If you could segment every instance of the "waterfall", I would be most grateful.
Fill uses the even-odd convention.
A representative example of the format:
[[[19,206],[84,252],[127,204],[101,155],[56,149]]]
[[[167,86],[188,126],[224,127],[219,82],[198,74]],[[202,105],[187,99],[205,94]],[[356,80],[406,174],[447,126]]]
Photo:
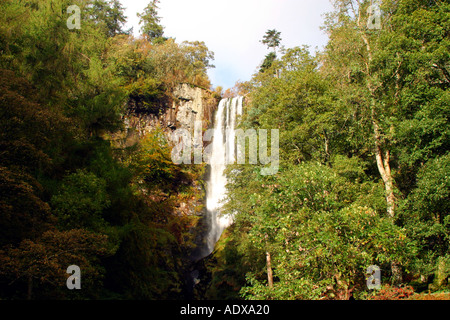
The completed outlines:
[[[214,133],[209,157],[210,173],[206,188],[207,227],[205,256],[212,252],[216,243],[220,237],[224,229],[228,227],[232,222],[233,217],[229,216],[221,215],[222,201],[225,197],[227,180],[224,171],[227,164],[235,163],[236,150],[235,135],[235,129],[237,116],[242,114],[242,109],[243,97],[238,97],[234,98],[227,98],[220,101],[214,120]]]

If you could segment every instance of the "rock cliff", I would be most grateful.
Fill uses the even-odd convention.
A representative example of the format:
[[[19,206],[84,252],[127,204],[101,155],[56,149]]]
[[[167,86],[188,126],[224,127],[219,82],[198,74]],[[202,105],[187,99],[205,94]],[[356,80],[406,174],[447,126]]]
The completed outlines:
[[[133,145],[149,132],[158,126],[169,135],[172,130],[181,128],[184,129],[193,130],[195,121],[202,121],[204,130],[211,124],[214,110],[218,104],[218,100],[214,97],[211,91],[183,83],[178,86],[173,92],[171,97],[166,97],[153,102],[150,107],[145,106],[149,104],[138,99],[131,98],[128,103],[127,113],[124,116],[125,129],[113,134],[108,138],[118,147],[128,147]]]

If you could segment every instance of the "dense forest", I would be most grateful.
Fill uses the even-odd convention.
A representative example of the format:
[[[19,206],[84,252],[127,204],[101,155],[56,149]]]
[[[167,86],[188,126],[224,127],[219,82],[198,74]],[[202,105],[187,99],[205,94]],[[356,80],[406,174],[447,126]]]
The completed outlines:
[[[330,39],[322,51],[312,52],[307,46],[284,48],[281,33],[270,29],[262,41],[271,51],[261,62],[251,80],[237,83],[230,91],[212,87],[206,71],[213,66],[214,55],[202,41],[178,43],[163,31],[158,14],[158,0],[152,0],[139,16],[142,28],[140,38],[124,28],[126,18],[119,0],[1,0],[0,13],[0,299],[184,299],[189,294],[198,299],[379,299],[422,298],[428,293],[449,299],[450,283],[449,147],[450,79],[450,3],[438,0],[380,0],[380,16],[375,15],[371,0],[334,0],[334,11],[327,14],[322,27]],[[107,137],[125,127],[124,117],[138,101],[142,112],[156,113],[173,98],[174,88],[182,83],[206,89],[217,99],[234,95],[245,96],[244,113],[239,122],[240,129],[279,129],[279,168],[275,175],[261,175],[262,164],[233,164],[227,169],[228,195],[223,211],[234,216],[234,222],[223,234],[213,253],[201,262],[203,278],[191,294],[185,274],[189,271],[189,255],[196,246],[193,230],[199,223],[199,215],[178,215],[176,209],[187,197],[201,200],[204,195],[195,184],[203,184],[207,165],[175,165],[171,159],[172,146],[159,126],[133,146],[118,147]],[[82,269],[82,290],[67,290],[67,269],[72,264]],[[370,265],[381,268],[381,289],[371,291],[366,284]],[[69,7],[75,3],[80,9],[82,28],[71,27]]]
[[[181,82],[208,88],[210,84],[206,72],[213,56],[203,42],[177,43],[173,39],[164,37],[157,13],[157,1],[151,2],[141,15],[142,37],[137,39],[124,29],[124,10],[118,1],[77,1],[81,14],[81,29],[70,29],[67,9],[73,1],[59,0],[14,1],[0,2],[0,102],[1,106],[0,173],[0,299],[176,299],[183,290],[184,265],[192,240],[190,226],[196,224],[195,217],[177,217],[173,210],[183,197],[201,196],[191,182],[201,178],[204,168],[177,166],[171,162],[170,148],[159,127],[133,147],[117,148],[104,137],[124,126],[123,117],[132,101],[138,101],[144,111],[155,112],[170,97],[174,87]],[[82,271],[82,290],[67,290],[67,267],[76,264]]]
[[[276,175],[263,176],[255,166],[237,165],[229,169],[229,195],[226,207],[229,213],[237,212],[234,222],[215,257],[219,264],[213,268],[213,284],[207,293],[213,298],[240,297],[255,299],[357,299],[409,297],[414,292],[448,290],[450,269],[449,235],[449,130],[450,4],[445,1],[383,1],[381,7],[380,28],[367,28],[371,21],[370,1],[334,1],[335,11],[328,15],[323,27],[329,36],[329,41],[324,51],[312,55],[306,47],[280,48],[281,35],[275,30],[269,30],[263,42],[276,50],[266,56],[260,70],[251,81],[239,84],[239,88],[248,99],[247,112],[240,123],[242,128],[279,128],[280,169]],[[382,290],[368,291],[366,269],[375,264],[382,270]]]

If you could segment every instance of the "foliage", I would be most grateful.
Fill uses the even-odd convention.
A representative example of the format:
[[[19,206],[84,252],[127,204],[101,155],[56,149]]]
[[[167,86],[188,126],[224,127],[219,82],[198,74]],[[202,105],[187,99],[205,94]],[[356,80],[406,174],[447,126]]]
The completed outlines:
[[[46,293],[50,295],[46,298],[56,298],[58,293],[65,295],[64,285],[67,278],[66,270],[69,265],[78,265],[82,271],[83,288],[86,295],[93,295],[97,290],[98,282],[103,272],[98,263],[99,257],[109,254],[106,247],[106,236],[92,233],[81,229],[73,229],[68,231],[61,231],[51,230],[46,232],[36,241],[25,239],[16,247],[10,246],[0,251],[1,268],[0,274],[6,277],[11,284],[17,282],[28,281],[28,298],[31,298],[31,286],[38,287],[41,298]],[[49,286],[54,289],[49,291]]]
[[[111,204],[106,193],[106,184],[105,180],[99,178],[94,174],[79,169],[77,172],[69,175],[64,179],[59,192],[51,198],[51,202],[55,215],[57,216],[60,224],[66,228],[70,229],[77,228],[87,228],[85,229],[100,231],[104,225],[104,221],[101,216],[102,211]]]
[[[126,18],[124,14],[124,9],[122,5],[119,0],[111,0],[107,1],[103,0],[95,0],[88,4],[86,8],[85,14],[88,18],[90,20],[94,21],[96,24],[101,26],[100,28],[104,31],[107,36],[112,37],[119,34],[129,33],[131,30],[126,31],[122,29],[126,22]]]
[[[369,300],[402,300],[409,299],[413,297],[414,297],[414,290],[413,288],[409,286],[401,287],[395,287],[387,285],[385,286],[384,286],[377,292],[373,295],[369,297]]]
[[[263,72],[270,68],[275,60],[276,58],[276,54],[272,52],[268,53],[270,54],[267,54],[262,64],[261,65],[259,72]]]
[[[139,24],[142,24],[141,31],[144,36],[148,37],[151,41],[155,42],[159,42],[163,41],[163,28],[160,24],[160,17],[158,17],[157,12],[159,0],[152,0],[147,6],[142,14],[139,13],[137,14],[140,19]]]
[[[282,39],[281,38],[281,32],[278,31],[274,29],[270,30],[268,30],[261,41],[263,44],[267,45],[268,48],[273,48],[274,50],[279,46]]]
[[[388,219],[381,218],[374,210],[364,205],[365,201],[364,191],[326,166],[314,164],[304,164],[287,169],[286,167],[273,184],[261,181],[264,189],[251,197],[251,210],[247,215],[239,214],[235,223],[245,229],[246,236],[239,240],[248,242],[250,246],[258,248],[260,255],[267,250],[272,254],[275,281],[273,289],[268,287],[259,278],[258,268],[249,273],[249,286],[243,289],[242,294],[246,297],[276,299],[318,299],[325,296],[331,298],[347,297],[349,292],[364,290],[365,284],[364,273],[368,266],[374,264],[386,264],[392,259],[406,261],[406,255],[409,249],[406,239],[405,230],[392,226]]]
[[[244,129],[280,129],[280,170],[275,176],[260,176],[258,166],[234,165],[227,172],[229,180],[226,212],[235,214],[235,223],[229,236],[236,248],[225,247],[218,258],[234,251],[239,258],[238,270],[245,274],[246,284],[242,284],[241,297],[248,299],[329,299],[368,298],[365,270],[371,265],[380,265],[383,271],[383,285],[409,283],[418,289],[442,290],[448,287],[448,161],[448,77],[448,4],[443,2],[411,1],[382,1],[382,29],[368,30],[366,24],[369,1],[335,1],[335,11],[329,14],[324,27],[330,39],[324,51],[313,58],[305,47],[283,50],[283,56],[274,59],[267,57],[263,68],[240,88],[245,88],[248,104],[240,125]],[[384,298],[408,298],[414,291],[399,289],[387,289],[380,295]],[[232,275],[235,282],[242,283],[242,277]],[[224,271],[216,268],[217,278]],[[270,257],[271,265],[265,260]]]
[[[449,193],[448,176],[449,168],[448,155],[429,160],[426,165],[422,167],[417,176],[417,188],[413,190],[404,206],[403,218],[412,238],[414,238],[420,245],[420,250],[417,259],[417,267],[423,276],[428,277],[432,276],[434,279],[433,287],[438,288],[444,287],[448,285],[445,280],[449,277],[450,273],[449,256],[449,240],[450,230],[449,226],[448,203]]]
[[[198,219],[196,210],[192,210],[192,217],[179,215],[180,203],[190,201],[189,208],[201,197],[200,184],[204,168],[175,167],[170,160],[171,147],[162,139],[163,131],[154,131],[137,145],[126,149],[118,149],[104,138],[125,126],[124,116],[129,112],[141,111],[159,114],[160,109],[172,102],[172,90],[183,81],[208,88],[210,83],[206,73],[214,54],[201,42],[176,43],[163,37],[156,12],[146,11],[141,15],[146,31],[156,31],[153,38],[145,37],[136,39],[123,29],[126,18],[120,1],[93,0],[77,2],[82,14],[81,28],[72,30],[65,25],[68,17],[67,6],[74,4],[67,0],[35,0],[24,3],[15,1],[0,1],[0,98],[0,191],[2,195],[0,202],[0,299],[69,299],[140,298],[151,299],[180,297],[184,282],[183,275],[189,250],[193,245],[191,229]],[[68,291],[65,285],[67,267],[73,263],[81,268],[83,290]]]
[[[261,165],[233,165],[228,168],[228,196],[224,210],[234,215],[235,224],[229,228],[206,263],[212,279],[205,296],[216,299],[346,299],[353,298],[396,299],[428,298],[419,291],[449,290],[450,261],[449,242],[449,64],[449,6],[448,2],[419,0],[382,1],[382,29],[368,30],[367,25],[369,1],[335,0],[335,10],[327,16],[324,27],[330,39],[325,49],[313,57],[306,46],[279,50],[281,34],[269,29],[261,42],[273,49],[251,80],[226,91],[216,87],[215,98],[239,94],[247,96],[245,111],[238,126],[243,129],[279,129],[280,168],[275,176],[260,175]],[[83,17],[81,30],[66,28],[68,0],[0,1],[0,234],[0,299],[96,299],[100,298],[145,299],[175,299],[183,297],[188,258],[196,238],[191,229],[199,225],[205,167],[175,166],[171,160],[171,150],[162,128],[155,128],[133,146],[118,149],[105,138],[125,126],[127,112],[155,118],[174,103],[174,89],[182,82],[207,89],[211,88],[207,72],[215,56],[202,41],[177,43],[174,39],[165,37],[158,13],[159,0],[152,0],[140,16],[143,36],[136,39],[124,28],[124,9],[117,0],[78,1]],[[67,266],[80,265],[83,276],[83,291],[69,293],[65,286]],[[379,265],[383,271],[383,289],[371,294],[366,287],[366,269],[371,265]]]

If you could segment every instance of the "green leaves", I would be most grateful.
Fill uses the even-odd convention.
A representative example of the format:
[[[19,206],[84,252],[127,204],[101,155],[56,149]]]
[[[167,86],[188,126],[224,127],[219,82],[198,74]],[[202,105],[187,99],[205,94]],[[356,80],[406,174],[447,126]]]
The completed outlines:
[[[163,35],[163,28],[160,24],[160,17],[158,17],[157,12],[159,0],[152,0],[147,6],[144,10],[144,12],[140,14],[138,13],[137,15],[140,19],[139,24],[142,24],[141,30],[142,34],[149,38],[150,41],[157,42],[163,41],[162,37]]]
[[[61,185],[60,192],[52,197],[51,203],[55,213],[59,219],[59,223],[65,228],[71,229],[76,228],[84,228],[95,231],[101,231],[106,222],[102,219],[102,211],[109,206],[110,202],[105,189],[106,185],[105,181],[94,174],[83,170],[80,170],[67,176]]]
[[[203,167],[191,168],[175,166],[171,160],[171,151],[161,130],[156,130],[134,146],[123,147],[111,142],[125,124],[124,115],[128,113],[151,113],[158,117],[163,109],[172,104],[174,88],[183,82],[210,88],[210,83],[206,72],[212,65],[213,53],[200,41],[178,44],[163,37],[156,10],[157,1],[152,1],[141,16],[147,36],[136,39],[123,28],[125,20],[124,9],[118,0],[92,0],[75,3],[81,10],[81,25],[78,30],[67,27],[69,0],[24,1],[0,1],[0,163],[0,228],[2,232],[0,239],[0,299],[23,298],[27,287],[29,297],[58,299],[64,297],[56,285],[66,278],[65,269],[77,260],[84,274],[89,273],[92,277],[85,277],[92,289],[72,294],[70,298],[103,298],[111,296],[123,298],[153,298],[178,297],[182,289],[184,266],[195,235],[190,231],[199,221],[197,214],[201,209]]]
[[[258,265],[247,266],[247,285],[240,291],[244,298],[290,299],[307,298],[348,298],[350,291],[361,297],[365,296],[365,269],[372,264],[378,264],[388,271],[385,278],[395,280],[395,267],[400,266],[412,276],[435,274],[441,280],[447,271],[444,261],[448,253],[448,209],[442,200],[448,198],[449,186],[444,182],[448,147],[448,80],[446,75],[448,67],[448,40],[443,35],[448,35],[448,5],[441,2],[406,1],[382,3],[384,15],[382,30],[370,31],[365,29],[367,1],[356,7],[355,2],[337,1],[337,10],[327,23],[330,40],[325,52],[314,58],[303,48],[287,49],[282,57],[267,62],[267,68],[256,75],[246,86],[249,90],[249,104],[241,123],[243,128],[276,128],[280,130],[281,167],[277,176],[261,178],[246,166],[236,166],[230,174],[228,212],[237,212],[232,237],[240,245],[238,249],[244,261],[260,258]],[[266,271],[262,259],[267,251],[271,254],[275,282],[272,289],[266,285]],[[386,219],[386,210],[392,212],[392,205],[399,206],[397,213]],[[281,70],[278,77],[273,76],[276,70]]]
[[[278,31],[274,29],[270,30],[268,30],[261,41],[262,43],[267,45],[269,49],[270,48],[273,48],[274,50],[280,45],[281,39],[281,32]]]
[[[382,218],[365,200],[365,185],[359,185],[352,175],[345,177],[352,170],[342,172],[314,162],[306,162],[299,165],[283,166],[278,175],[264,181],[259,180],[258,193],[246,196],[247,190],[231,186],[229,207],[237,211],[233,238],[240,242],[242,248],[253,247],[251,251],[247,249],[239,252],[247,259],[251,259],[256,254],[263,255],[266,250],[271,253],[275,280],[273,290],[265,286],[264,272],[260,265],[249,268],[247,285],[241,289],[241,296],[250,299],[318,299],[325,296],[329,298],[344,297],[352,287],[355,293],[360,294],[365,290],[365,269],[372,264],[385,264],[394,261],[406,261],[411,249],[407,244],[407,237],[404,230],[395,226],[388,219]],[[254,181],[247,177],[246,181]]]
[[[126,18],[124,14],[124,9],[122,5],[119,0],[94,0],[88,2],[84,12],[84,17],[92,21],[99,26],[108,37],[113,37],[118,34],[122,34],[130,32],[122,29],[126,21]]]

